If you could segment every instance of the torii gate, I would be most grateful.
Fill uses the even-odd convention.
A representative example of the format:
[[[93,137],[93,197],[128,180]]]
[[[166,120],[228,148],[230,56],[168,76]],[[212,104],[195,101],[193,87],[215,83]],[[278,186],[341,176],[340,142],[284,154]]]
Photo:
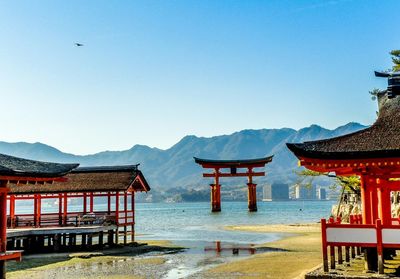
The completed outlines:
[[[256,172],[252,170],[255,168],[259,168],[263,167],[268,163],[272,161],[273,156],[266,157],[255,159],[233,160],[216,160],[202,159],[194,157],[196,163],[207,169],[214,169],[214,173],[203,173],[203,177],[214,177],[215,180],[215,184],[210,184],[211,188],[211,202],[212,212],[221,212],[221,198],[220,189],[221,185],[219,181],[219,177],[248,177],[248,208],[251,213],[257,211],[256,186],[253,182],[253,176],[265,176],[265,172]],[[240,168],[247,168],[247,172],[238,172],[237,169]],[[230,172],[220,172],[221,169],[230,169]]]

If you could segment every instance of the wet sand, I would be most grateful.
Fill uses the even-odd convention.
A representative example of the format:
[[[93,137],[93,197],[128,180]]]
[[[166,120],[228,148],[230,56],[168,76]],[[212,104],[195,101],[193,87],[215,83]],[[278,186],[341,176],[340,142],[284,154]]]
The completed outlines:
[[[203,259],[191,265],[193,258],[202,256],[185,253],[178,253],[184,251],[174,246],[168,241],[146,241],[149,245],[135,248],[131,247],[107,250],[97,253],[56,254],[25,256],[22,263],[8,263],[8,278],[78,278],[297,278],[302,278],[301,274],[321,263],[320,244],[320,232],[318,224],[302,224],[300,225],[273,225],[229,226],[224,229],[254,232],[279,233],[283,235],[282,239],[256,246],[261,253],[256,255],[233,258],[215,257],[211,259]],[[285,250],[277,252],[272,249]]]
[[[274,278],[278,279],[303,278],[306,273],[321,264],[321,249],[320,224],[295,224],[293,225],[270,225],[248,226],[229,226],[225,229],[234,230],[240,230],[258,232],[274,232],[287,233],[287,237],[276,241],[264,244],[265,246],[283,249],[287,251],[277,252],[271,252],[260,254],[241,260],[221,265],[198,274],[194,278]]]

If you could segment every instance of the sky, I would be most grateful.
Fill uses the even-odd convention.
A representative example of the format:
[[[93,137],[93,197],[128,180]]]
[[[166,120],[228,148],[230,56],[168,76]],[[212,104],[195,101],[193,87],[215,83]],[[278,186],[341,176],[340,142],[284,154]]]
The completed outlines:
[[[391,67],[390,50],[400,48],[400,38],[398,34],[400,1],[357,0],[317,1],[196,0],[122,1],[105,0],[65,1],[40,1],[0,0],[0,114],[1,120],[0,141],[15,142],[41,142],[73,154],[90,154],[106,150],[126,150],[138,143],[166,150],[186,135],[209,137],[247,129],[278,128],[287,127],[297,129],[315,124],[332,129],[352,121],[368,125],[374,123],[377,107],[367,92],[374,88],[385,88],[386,80],[374,77],[373,70],[385,70]],[[74,46],[75,42],[84,43],[82,47]]]

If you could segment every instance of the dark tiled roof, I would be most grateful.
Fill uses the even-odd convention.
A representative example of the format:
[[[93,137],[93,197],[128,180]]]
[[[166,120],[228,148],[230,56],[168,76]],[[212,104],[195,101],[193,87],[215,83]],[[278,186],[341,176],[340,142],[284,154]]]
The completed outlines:
[[[267,157],[252,159],[232,160],[217,160],[203,159],[195,157],[194,158],[196,163],[201,164],[208,164],[213,165],[211,164],[221,165],[225,165],[229,167],[231,166],[233,167],[237,167],[241,165],[256,164],[264,164],[268,163],[272,161],[273,156],[269,156]]]
[[[400,157],[400,96],[389,100],[386,95],[380,96],[379,104],[380,106],[379,115],[375,123],[370,127],[360,131],[342,136],[329,139],[299,143],[288,143],[287,146],[296,156],[319,159],[356,159]]]
[[[0,175],[5,176],[10,176],[33,177],[57,177],[62,176],[68,173],[73,169],[77,167],[80,164],[65,164],[45,162],[38,161],[25,159],[2,154],[0,154]]]
[[[64,176],[69,180],[66,182],[55,182],[51,184],[38,184],[34,185],[28,184],[15,184],[9,183],[10,190],[9,194],[57,193],[70,192],[82,193],[83,192],[97,192],[120,191],[126,191],[131,185],[135,191],[149,191],[150,187],[147,182],[141,171],[137,169],[137,165],[133,166],[125,166],[105,167],[100,169],[103,171],[98,171],[99,167],[87,168],[80,168]],[[105,170],[109,167],[109,171]],[[90,168],[94,171],[89,171]]]

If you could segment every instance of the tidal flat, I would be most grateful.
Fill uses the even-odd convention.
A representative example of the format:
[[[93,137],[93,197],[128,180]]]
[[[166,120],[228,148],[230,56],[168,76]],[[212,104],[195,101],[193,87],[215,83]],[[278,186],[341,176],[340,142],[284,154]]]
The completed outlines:
[[[146,241],[147,246],[139,246],[139,251],[132,248],[112,249],[108,251],[86,255],[88,253],[27,256],[22,263],[9,263],[8,268],[8,278],[61,278],[101,278],[301,278],[305,272],[321,263],[320,244],[320,232],[318,224],[301,225],[272,225],[230,226],[225,227],[226,230],[243,231],[261,233],[278,233],[281,237],[277,240],[271,242],[255,245],[257,252],[253,255],[241,250],[239,255],[232,255],[231,251],[219,254],[214,251],[207,252],[194,249],[184,249],[169,241]]]

